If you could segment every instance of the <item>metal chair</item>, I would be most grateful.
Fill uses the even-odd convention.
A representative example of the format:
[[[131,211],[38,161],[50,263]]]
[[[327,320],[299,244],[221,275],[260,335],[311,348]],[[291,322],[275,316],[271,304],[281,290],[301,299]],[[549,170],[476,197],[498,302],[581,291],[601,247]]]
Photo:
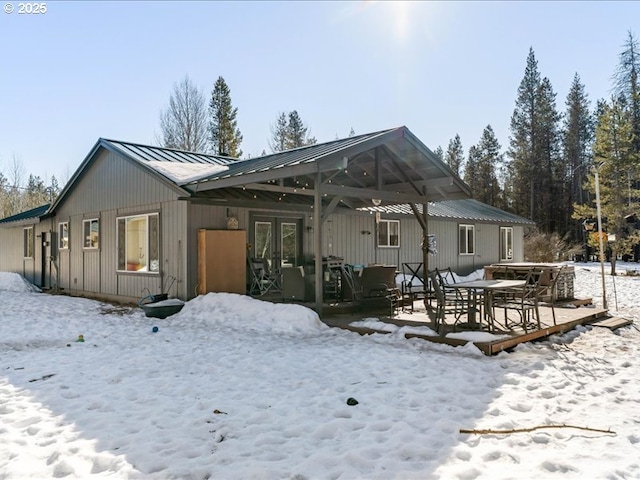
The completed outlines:
[[[267,259],[263,258],[252,258],[254,257],[248,259],[251,276],[250,295],[256,295],[261,296],[267,294],[265,293],[280,291],[280,288],[277,275],[274,275],[271,271]]]
[[[454,328],[462,316],[468,313],[468,303],[458,290],[452,289],[453,293],[447,296],[441,284],[438,272],[434,270],[429,274],[436,302],[435,315],[435,322],[436,331],[440,334],[440,328],[445,322],[445,318],[447,314],[453,314],[455,317]]]
[[[491,307],[493,314],[493,318],[496,319],[495,310],[501,308],[504,312],[504,327],[510,330],[515,326],[521,326],[526,334],[532,326],[541,329],[540,316],[538,306],[539,285],[542,271],[530,270],[527,275],[522,286],[501,290],[495,290]],[[518,319],[514,320],[508,317],[508,311],[515,311],[518,315]]]
[[[553,324],[557,325],[555,310],[555,303],[557,296],[557,291],[556,286],[559,278],[567,266],[563,265],[558,269],[552,269],[544,271],[549,272],[548,274],[541,272],[537,287],[537,298],[538,302],[543,302],[547,305],[550,305],[552,312]]]

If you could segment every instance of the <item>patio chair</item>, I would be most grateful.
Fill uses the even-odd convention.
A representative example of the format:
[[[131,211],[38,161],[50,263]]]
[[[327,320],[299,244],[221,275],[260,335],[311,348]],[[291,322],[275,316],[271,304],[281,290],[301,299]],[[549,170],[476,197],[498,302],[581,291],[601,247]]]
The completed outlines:
[[[427,303],[434,299],[432,290],[427,279],[424,278],[423,263],[416,263],[403,263],[402,266],[403,273],[401,285],[402,303],[403,310],[407,310],[412,313],[414,312],[414,301],[422,299]]]
[[[539,289],[539,283],[542,276],[540,271],[531,270],[527,274],[522,286],[499,290],[494,291],[491,306],[493,320],[496,321],[496,317],[495,313],[496,309],[502,309],[504,312],[504,327],[510,330],[517,326],[521,326],[526,334],[534,326],[541,330],[540,316],[538,307]],[[516,312],[518,316],[516,320],[508,316],[509,311]]]
[[[454,302],[459,299],[460,293],[459,291],[449,285],[455,283],[455,278],[451,268],[441,269],[436,268],[434,271],[436,274],[436,278],[445,297],[448,301]]]
[[[249,266],[251,274],[250,295],[257,295],[261,296],[267,294],[265,293],[280,291],[278,277],[271,272],[267,259],[263,258],[252,258],[254,257],[248,259]]]
[[[563,265],[558,269],[551,269],[541,272],[537,287],[537,299],[539,303],[542,302],[551,307],[552,312],[553,324],[557,325],[555,310],[555,303],[557,296],[556,286],[559,278],[567,266]]]
[[[393,317],[399,305],[401,295],[399,290],[396,285],[395,278],[396,266],[381,266],[375,266],[367,267],[363,269],[360,281],[361,291],[360,304],[363,309],[368,310],[385,309]]]
[[[434,270],[429,273],[429,277],[431,282],[436,303],[435,314],[435,330],[439,333],[442,326],[445,322],[446,315],[453,314],[455,318],[454,324],[454,328],[462,316],[467,314],[468,310],[468,303],[458,290],[452,289],[453,293],[447,296],[442,288],[438,272]]]

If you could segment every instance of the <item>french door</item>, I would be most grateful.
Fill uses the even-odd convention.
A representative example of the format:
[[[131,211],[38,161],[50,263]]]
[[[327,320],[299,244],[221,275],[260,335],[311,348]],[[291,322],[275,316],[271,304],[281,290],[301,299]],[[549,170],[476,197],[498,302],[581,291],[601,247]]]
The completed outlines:
[[[271,269],[277,272],[283,267],[300,265],[302,261],[302,218],[288,217],[253,215],[251,221],[251,231],[252,257],[266,259]]]

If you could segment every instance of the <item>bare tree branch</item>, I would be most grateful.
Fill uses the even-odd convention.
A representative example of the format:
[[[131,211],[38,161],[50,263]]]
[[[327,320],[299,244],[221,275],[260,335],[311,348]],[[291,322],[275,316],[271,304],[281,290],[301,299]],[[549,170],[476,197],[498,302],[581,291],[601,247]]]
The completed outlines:
[[[205,98],[202,92],[186,75],[181,82],[175,84],[169,99],[169,106],[160,113],[161,142],[164,147],[204,153],[207,149],[207,114]]]

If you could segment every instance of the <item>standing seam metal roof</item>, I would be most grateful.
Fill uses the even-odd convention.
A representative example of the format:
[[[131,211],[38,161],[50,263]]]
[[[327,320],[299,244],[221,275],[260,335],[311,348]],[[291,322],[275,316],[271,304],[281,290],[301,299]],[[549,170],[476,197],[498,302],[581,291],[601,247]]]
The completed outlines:
[[[201,178],[197,181],[213,180],[259,172],[316,161],[321,157],[326,156],[344,149],[372,139],[395,130],[399,130],[403,127],[399,127],[328,142],[301,147],[294,149],[265,156],[233,162],[228,165],[230,169],[222,173]]]
[[[531,225],[535,225],[535,222],[520,216],[502,210],[474,199],[464,199],[460,200],[449,200],[429,203],[428,208],[428,215],[431,217],[467,220],[498,222]],[[391,214],[412,215],[411,207],[407,204],[374,207],[368,207],[359,210]],[[422,205],[418,204],[417,209],[422,213]]]
[[[228,165],[237,162],[237,160],[227,157],[170,149],[105,139],[102,139],[102,141],[117,149],[127,156],[140,162],[159,161],[206,164]]]

